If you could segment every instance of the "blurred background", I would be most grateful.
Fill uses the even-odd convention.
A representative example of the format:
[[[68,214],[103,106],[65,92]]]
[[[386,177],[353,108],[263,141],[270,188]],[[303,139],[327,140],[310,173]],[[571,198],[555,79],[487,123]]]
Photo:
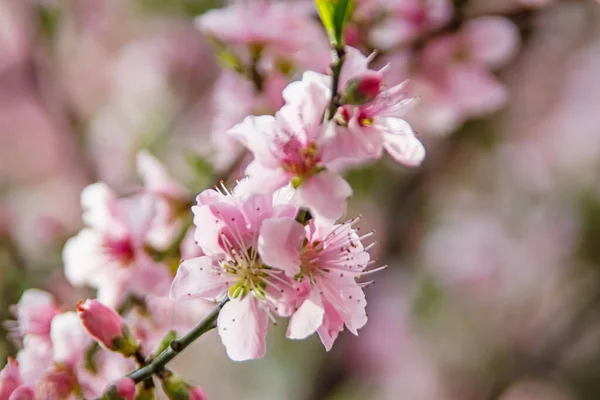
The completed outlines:
[[[203,338],[174,364],[177,370],[205,388],[210,399],[363,400],[490,400],[600,400],[600,3],[590,0],[359,0],[346,33],[346,42],[368,53],[378,49],[373,66],[390,65],[385,74],[391,85],[408,78],[410,91],[421,100],[406,116],[427,148],[429,157],[421,168],[407,169],[387,159],[346,174],[355,191],[347,215],[363,214],[361,230],[375,229],[378,243],[371,254],[389,267],[367,291],[369,322],[356,337],[345,331],[329,354],[315,337],[303,342],[284,340],[285,324],[270,330],[266,359],[236,364],[228,359],[215,331]],[[12,319],[10,308],[26,288],[39,287],[54,293],[68,310],[89,291],[70,287],[62,275],[61,251],[66,240],[82,228],[79,194],[87,184],[102,180],[125,196],[141,186],[134,163],[139,150],[148,149],[193,195],[214,184],[213,177],[228,168],[241,151],[222,134],[246,115],[275,112],[281,104],[280,89],[307,69],[325,72],[329,58],[327,40],[310,1],[286,2],[285,28],[302,21],[310,39],[301,47],[265,64],[255,63],[261,85],[239,66],[243,44],[229,42],[226,33],[199,24],[196,17],[233,4],[215,0],[0,0],[0,320]],[[265,25],[260,16],[249,13],[224,20],[239,27]],[[3,329],[0,333],[0,365],[17,350]]]

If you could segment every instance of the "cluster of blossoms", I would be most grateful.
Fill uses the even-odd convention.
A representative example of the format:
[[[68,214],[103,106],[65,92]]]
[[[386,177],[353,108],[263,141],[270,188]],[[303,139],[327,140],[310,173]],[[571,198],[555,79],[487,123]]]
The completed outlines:
[[[250,95],[232,110],[226,105],[222,109],[230,118],[219,135],[254,156],[245,169],[246,176],[230,190],[225,186],[200,192],[193,207],[193,228],[187,211],[192,204],[185,187],[170,177],[165,168],[145,151],[138,155],[138,171],[144,187],[132,195],[120,198],[104,183],[91,184],[81,194],[84,228],[66,243],[63,254],[65,276],[73,286],[94,288],[98,298],[79,303],[77,312],[62,312],[49,293],[27,291],[16,308],[15,336],[22,345],[16,361],[10,361],[0,376],[0,400],[89,398],[124,399],[142,398],[154,390],[153,375],[160,379],[164,392],[172,399],[204,399],[203,391],[188,384],[163,365],[152,364],[181,350],[173,337],[190,329],[217,303],[216,327],[231,360],[239,361],[262,358],[266,351],[266,335],[270,319],[289,318],[287,338],[304,339],[316,332],[328,351],[344,327],[356,335],[367,321],[364,287],[370,283],[365,277],[381,269],[369,255],[370,244],[362,243],[374,233],[360,235],[355,225],[359,218],[343,221],[351,187],[342,176],[346,169],[371,163],[383,156],[384,151],[401,164],[417,167],[425,157],[425,149],[403,117],[413,102],[404,83],[392,84],[386,80],[390,66],[371,70],[373,58],[352,47],[336,43],[337,63],[329,72],[309,45],[320,42],[307,33],[316,28],[304,3],[297,4],[300,19],[282,3],[258,3],[209,12],[197,21],[201,29],[212,36],[237,75],[224,75],[217,85],[238,86],[231,79],[247,78],[252,85]],[[305,71],[300,80],[289,81],[310,62],[316,71]],[[248,109],[248,105],[269,108],[274,114],[259,115],[262,110]],[[252,16],[252,28],[238,22]],[[150,376],[139,372],[153,366]]]

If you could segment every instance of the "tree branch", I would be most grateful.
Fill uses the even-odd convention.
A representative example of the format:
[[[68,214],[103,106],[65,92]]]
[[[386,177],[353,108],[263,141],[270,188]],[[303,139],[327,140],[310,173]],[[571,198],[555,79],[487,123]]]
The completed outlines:
[[[219,314],[224,305],[229,301],[228,297],[217,305],[206,317],[187,333],[180,338],[173,340],[165,350],[145,366],[131,373],[129,377],[137,383],[150,379],[155,374],[157,374],[164,370],[166,364],[175,358],[180,353],[191,344],[205,333],[216,327],[216,321]]]

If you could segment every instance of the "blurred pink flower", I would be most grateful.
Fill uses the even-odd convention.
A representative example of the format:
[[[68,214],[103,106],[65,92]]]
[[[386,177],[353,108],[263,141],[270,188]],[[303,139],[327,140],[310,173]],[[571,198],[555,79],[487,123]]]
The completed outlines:
[[[52,320],[60,311],[52,295],[44,291],[37,289],[29,289],[24,291],[18,303],[13,307],[12,311],[17,319],[15,329],[17,335],[21,338],[29,334],[32,334],[49,338],[51,323]]]
[[[145,251],[146,237],[151,228],[156,215],[156,201],[148,194],[119,199],[104,183],[97,183],[87,187],[82,193],[83,220],[87,226],[76,236],[68,240],[63,251],[63,258],[65,265],[65,275],[72,284],[78,286],[87,285],[98,288],[98,299],[108,306],[115,307],[131,292],[143,296],[149,293],[162,293],[167,292],[171,274],[164,265],[155,263]]]
[[[0,373],[0,400],[9,400],[10,396],[18,387],[22,385],[22,380],[20,375],[19,368],[17,363],[13,358],[9,358],[7,363],[3,370]]]

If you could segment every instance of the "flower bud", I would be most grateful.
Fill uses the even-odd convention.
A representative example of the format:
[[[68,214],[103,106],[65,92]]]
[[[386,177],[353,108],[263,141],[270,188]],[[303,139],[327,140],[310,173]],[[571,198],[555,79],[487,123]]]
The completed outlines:
[[[206,400],[206,396],[204,392],[201,388],[193,387],[188,384],[180,377],[174,374],[170,374],[167,378],[162,381],[162,386],[165,393],[170,400]]]
[[[8,358],[8,362],[4,368],[0,373],[0,399],[8,399],[11,394],[16,389],[22,384],[22,380],[20,374],[19,368],[17,363],[13,358]]]
[[[77,307],[78,312],[83,325],[90,335],[96,340],[110,350],[116,351],[126,356],[130,356],[134,354],[138,347],[136,341],[130,334],[128,329],[120,315],[113,310],[105,306],[96,300],[91,300],[87,299],[84,304],[80,302]]]
[[[124,377],[112,383],[108,388],[103,395],[102,400],[134,400],[136,393],[136,386],[134,381],[130,378]]]
[[[349,80],[346,89],[342,95],[342,102],[345,104],[349,104],[360,105],[365,104],[375,99],[381,91],[383,80],[382,74],[378,72],[370,71]]]

